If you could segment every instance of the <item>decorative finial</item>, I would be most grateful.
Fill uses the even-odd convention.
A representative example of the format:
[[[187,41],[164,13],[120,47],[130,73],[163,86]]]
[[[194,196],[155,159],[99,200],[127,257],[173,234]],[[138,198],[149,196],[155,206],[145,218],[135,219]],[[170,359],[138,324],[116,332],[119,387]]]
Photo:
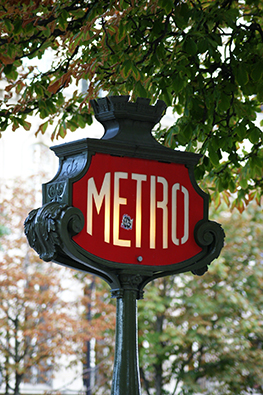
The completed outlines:
[[[158,100],[154,106],[150,105],[150,99],[146,98],[137,98],[136,102],[130,102],[128,94],[127,96],[111,96],[94,100],[91,100],[91,104],[94,110],[95,116],[99,121],[122,118],[131,119],[156,123],[160,121],[160,120],[164,114],[167,107],[165,103],[161,100]]]

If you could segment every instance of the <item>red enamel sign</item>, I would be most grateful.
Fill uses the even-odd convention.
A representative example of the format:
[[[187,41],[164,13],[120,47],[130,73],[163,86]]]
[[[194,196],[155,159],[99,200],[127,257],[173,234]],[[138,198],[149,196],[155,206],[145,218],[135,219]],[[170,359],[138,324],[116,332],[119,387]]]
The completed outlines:
[[[129,264],[153,266],[162,266],[180,263],[197,255],[202,250],[194,240],[194,227],[204,216],[204,199],[197,191],[199,187],[192,185],[187,167],[182,164],[158,162],[158,161],[127,157],[119,157],[106,154],[97,153],[92,156],[89,167],[85,175],[80,180],[73,182],[72,193],[72,206],[79,208],[84,215],[85,223],[83,230],[73,238],[74,242],[91,254],[108,261]]]

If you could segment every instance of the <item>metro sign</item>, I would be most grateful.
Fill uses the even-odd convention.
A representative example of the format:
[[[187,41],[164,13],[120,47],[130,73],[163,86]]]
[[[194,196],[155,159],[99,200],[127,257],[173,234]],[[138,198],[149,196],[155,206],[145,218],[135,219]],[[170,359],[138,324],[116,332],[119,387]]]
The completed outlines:
[[[191,153],[175,151],[157,143],[151,134],[151,130],[156,123],[160,121],[166,107],[163,101],[159,101],[153,106],[149,105],[150,100],[139,98],[135,103],[129,102],[129,96],[121,96],[99,99],[91,103],[98,121],[102,123],[106,131],[101,140],[85,139],[51,148],[60,159],[58,172],[52,180],[43,185],[43,206],[30,212],[25,222],[25,230],[30,246],[37,251],[41,259],[51,261],[99,276],[110,285],[112,297],[117,297],[116,310],[116,334],[114,366],[111,393],[115,395],[141,395],[138,356],[137,321],[137,309],[136,300],[143,297],[144,288],[148,282],[159,277],[191,271],[199,276],[205,273],[209,264],[218,256],[223,246],[224,233],[220,225],[208,219],[208,196],[198,186],[194,177],[194,168],[201,156]]]
[[[194,167],[200,159],[200,155],[172,150],[157,143],[151,134],[151,129],[161,118],[166,107],[163,101],[158,101],[155,106],[150,106],[148,99],[137,99],[136,103],[130,103],[128,96],[101,98],[92,102],[96,118],[105,127],[105,133],[102,139],[83,139],[51,148],[60,159],[59,169],[53,180],[43,185],[43,207],[29,214],[25,227],[30,245],[37,251],[42,259],[52,261],[98,275],[110,284],[113,290],[125,288],[122,277],[126,272],[130,277],[135,276],[139,282],[136,286],[140,293],[147,281],[160,276],[188,271],[202,275],[207,269],[207,265],[218,256],[223,245],[224,233],[219,224],[208,220],[208,195],[199,188],[194,177]]]
[[[166,163],[134,158],[124,158],[98,153],[92,157],[88,171],[81,179],[73,184],[73,206],[79,208],[84,215],[85,223],[83,230],[77,235],[73,239],[78,245],[95,256],[107,260],[127,264],[154,266],[160,266],[178,263],[191,258],[201,253],[202,249],[195,241],[194,232],[195,225],[204,218],[204,196],[197,186],[191,182],[188,169],[182,164]]]

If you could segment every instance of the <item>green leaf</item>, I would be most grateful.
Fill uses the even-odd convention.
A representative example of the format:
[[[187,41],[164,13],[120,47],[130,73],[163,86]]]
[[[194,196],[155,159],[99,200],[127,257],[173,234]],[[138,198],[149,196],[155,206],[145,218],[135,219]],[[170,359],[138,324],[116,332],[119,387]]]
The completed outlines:
[[[203,37],[199,40],[198,41],[198,51],[202,54],[206,52],[209,48],[209,43],[205,37]]]
[[[249,128],[248,135],[249,141],[253,144],[254,144],[258,143],[260,138],[262,134],[261,130],[257,127],[256,126],[254,127],[250,129]]]
[[[70,14],[71,12],[71,16],[72,15],[77,19],[83,18],[85,15],[85,10],[81,9],[77,9],[79,10],[71,10]]]
[[[59,23],[59,25],[62,29],[66,29],[68,23],[69,13],[64,9],[63,8],[60,14],[58,19]]]
[[[172,0],[161,0],[160,2],[160,6],[163,7],[166,13],[169,14],[172,10],[174,6],[174,1]]]
[[[230,9],[225,9],[222,15],[223,16],[223,20],[226,21],[226,22],[230,27],[235,28],[236,26],[235,22],[236,20],[239,16],[239,9],[237,8],[228,8]]]
[[[236,190],[237,185],[236,185],[235,181],[231,178],[230,182],[229,183],[229,189],[231,193],[234,193]]]
[[[73,132],[78,128],[78,124],[72,119],[70,120],[68,120],[66,124],[67,128],[68,128]]]
[[[31,123],[26,121],[22,119],[19,119],[19,122],[24,129],[28,131],[31,129]]]
[[[118,28],[117,40],[118,42],[122,41],[125,37],[127,33],[126,32],[125,26],[123,22],[121,20]]]
[[[122,66],[121,71],[122,74],[124,78],[127,78],[130,74],[132,71],[132,63],[130,59],[126,60],[125,60]]]
[[[6,29],[10,34],[14,28],[14,27],[10,20],[9,19],[5,19],[4,22]]]
[[[121,10],[128,8],[129,7],[129,3],[125,0],[119,0],[120,5],[120,9],[123,9]]]
[[[214,148],[210,143],[209,149],[208,147],[209,157],[213,165],[216,166],[219,164],[219,158],[218,151],[214,149]]]
[[[203,165],[198,165],[200,166],[196,166],[194,172],[196,180],[200,180],[204,177],[205,173],[205,166]]]
[[[40,97],[44,95],[44,88],[40,83],[36,83],[35,87],[34,87],[36,94]]]
[[[3,71],[4,71],[5,74],[7,78],[12,80],[16,80],[18,76],[18,72],[16,71],[16,67],[10,64],[6,66],[5,66]]]
[[[17,47],[13,44],[10,43],[8,46],[7,53],[8,57],[13,58],[15,58],[17,54]]]
[[[243,140],[246,136],[247,132],[246,128],[243,124],[239,124],[234,130],[234,133],[236,133],[239,139],[239,141],[243,141]]]
[[[137,81],[135,87],[136,91],[138,92],[138,96],[141,97],[147,98],[148,96],[148,92],[142,84],[141,81]]]
[[[175,9],[174,18],[177,25],[180,29],[184,29],[187,25],[190,15],[190,11],[188,5],[185,3],[179,3],[176,7]]]
[[[162,88],[162,95],[161,93],[160,99],[164,101],[168,107],[169,106],[172,104],[172,98],[173,98],[168,88],[164,88],[163,90]]]
[[[223,93],[225,92],[221,92],[220,95],[220,99],[219,99],[217,104],[217,108],[221,113],[221,111],[224,112],[228,110],[229,110],[231,101],[231,96],[228,94]]]
[[[51,31],[49,27],[47,25],[45,30],[43,30],[43,35],[48,38],[49,36],[50,38],[51,32]]]
[[[135,63],[134,65],[132,62],[131,67],[132,74],[135,80],[138,81],[140,80],[140,73],[138,69],[135,65]]]
[[[76,116],[77,122],[79,127],[84,128],[86,125],[85,121],[83,117],[84,116],[82,116],[78,114]]]
[[[46,108],[49,114],[53,114],[57,112],[57,109],[52,99],[49,99],[45,101]]]
[[[184,51],[188,53],[190,55],[195,55],[197,51],[197,46],[195,40],[193,38],[187,37],[185,41],[184,42],[183,47]]]
[[[45,101],[41,99],[40,99],[38,103],[39,108],[40,118],[43,119],[49,116],[49,112],[46,105],[46,101]]]
[[[239,181],[240,186],[244,189],[246,189],[248,185],[247,180],[243,178],[242,177]]]
[[[221,34],[213,33],[212,32],[209,36],[209,40],[211,44],[213,41],[213,45],[216,49],[218,46],[222,46],[222,39]]]
[[[252,69],[251,74],[252,79],[256,82],[258,82],[262,79],[263,71],[263,62],[261,61],[256,63],[255,63]]]
[[[262,168],[263,160],[257,156],[255,155],[254,155],[249,158],[249,164],[250,176],[253,178],[258,177],[256,176],[262,177]]]
[[[59,136],[63,138],[65,137],[67,133],[66,130],[63,125],[60,125],[58,133],[58,134],[57,138]]]
[[[81,115],[82,115],[84,119],[86,124],[89,125],[90,125],[94,122],[93,121],[92,115],[85,110],[82,110]]]
[[[40,125],[39,128],[39,129],[43,135],[46,131],[49,123],[47,120],[46,122]]]
[[[183,132],[185,139],[189,141],[191,139],[193,132],[193,125],[191,123],[187,123],[185,127],[183,128]]]
[[[62,93],[63,92],[59,92],[57,96],[56,105],[60,107],[63,105],[65,100],[64,101],[64,97]]]
[[[235,75],[238,83],[242,86],[246,85],[249,81],[249,75],[246,69],[244,64],[242,65],[238,65],[236,69],[235,70]]]
[[[177,74],[176,75],[172,77],[172,87],[175,93],[179,93],[184,87],[185,85],[185,81],[180,77],[179,73]]]

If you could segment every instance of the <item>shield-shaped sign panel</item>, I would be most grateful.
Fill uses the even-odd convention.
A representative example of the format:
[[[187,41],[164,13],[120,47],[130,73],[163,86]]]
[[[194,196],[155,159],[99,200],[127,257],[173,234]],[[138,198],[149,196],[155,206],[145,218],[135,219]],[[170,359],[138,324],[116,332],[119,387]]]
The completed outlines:
[[[147,159],[115,156],[103,153],[95,153],[92,157],[87,171],[82,178],[74,182],[72,188],[72,206],[79,208],[84,216],[85,223],[82,231],[73,238],[74,242],[86,251],[96,257],[108,261],[125,264],[153,266],[164,266],[176,264],[198,256],[202,251],[201,247],[196,243],[194,236],[195,225],[204,218],[205,203],[204,194],[190,177],[188,168],[183,164],[161,162]]]

